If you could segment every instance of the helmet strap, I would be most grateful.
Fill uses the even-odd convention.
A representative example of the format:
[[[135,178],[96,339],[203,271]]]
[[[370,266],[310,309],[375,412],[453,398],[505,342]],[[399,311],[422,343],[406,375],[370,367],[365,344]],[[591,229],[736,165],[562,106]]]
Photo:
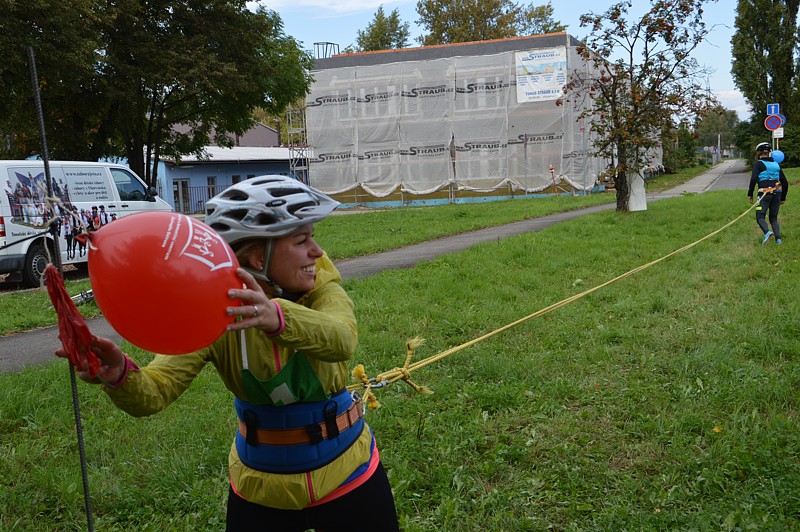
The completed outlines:
[[[248,272],[252,274],[255,278],[267,283],[273,290],[276,296],[278,297],[282,296],[284,291],[276,282],[269,278],[269,270],[274,247],[274,238],[265,238],[264,253],[264,261],[260,270],[248,267],[244,267]]]

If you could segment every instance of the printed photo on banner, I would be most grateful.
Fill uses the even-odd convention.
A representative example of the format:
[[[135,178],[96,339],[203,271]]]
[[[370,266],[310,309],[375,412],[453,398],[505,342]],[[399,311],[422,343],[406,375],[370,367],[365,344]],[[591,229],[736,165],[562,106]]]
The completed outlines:
[[[558,47],[527,52],[516,52],[517,99],[519,103],[554,100],[562,96],[562,90],[566,82],[567,64],[566,47]]]

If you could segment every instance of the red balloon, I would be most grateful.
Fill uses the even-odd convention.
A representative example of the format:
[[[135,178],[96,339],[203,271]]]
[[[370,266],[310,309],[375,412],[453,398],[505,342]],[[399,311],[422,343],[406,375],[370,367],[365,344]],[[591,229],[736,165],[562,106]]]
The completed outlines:
[[[242,287],[242,282],[236,274],[238,263],[229,245],[212,229],[198,220],[182,214],[160,211],[129,215],[109,223],[90,235],[88,261],[89,275],[95,300],[110,325],[129,342],[148,351],[164,354],[183,354],[208,346],[221,336],[234,318],[226,314],[226,307],[240,304],[239,300],[228,298],[228,290]]]

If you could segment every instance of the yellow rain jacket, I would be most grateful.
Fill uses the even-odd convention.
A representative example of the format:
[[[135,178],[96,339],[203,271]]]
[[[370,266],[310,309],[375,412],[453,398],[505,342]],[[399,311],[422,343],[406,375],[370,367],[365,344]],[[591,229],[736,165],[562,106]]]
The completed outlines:
[[[357,326],[352,302],[340,285],[341,276],[326,254],[316,261],[317,271],[314,288],[295,302],[279,298],[274,300],[281,306],[286,327],[278,336],[269,336],[257,329],[245,329],[249,370],[264,381],[276,375],[275,355],[279,356],[281,368],[299,350],[306,355],[318,379],[329,396],[344,389],[349,381],[349,360],[355,351],[357,343]],[[150,364],[139,370],[132,370],[119,388],[105,387],[105,391],[117,406],[133,416],[151,415],[163,409],[176,400],[208,362],[214,364],[225,385],[237,397],[247,401],[242,382],[241,332],[226,332],[211,346],[189,354],[175,356],[157,355]],[[341,455],[331,463],[310,472],[288,474],[268,473],[249,468],[242,463],[233,444],[229,456],[229,472],[233,489],[246,500],[269,507],[287,509],[301,509],[323,498],[335,490],[360,466],[370,461],[372,432],[365,426],[361,436]],[[231,432],[235,435],[237,427],[232,425]]]

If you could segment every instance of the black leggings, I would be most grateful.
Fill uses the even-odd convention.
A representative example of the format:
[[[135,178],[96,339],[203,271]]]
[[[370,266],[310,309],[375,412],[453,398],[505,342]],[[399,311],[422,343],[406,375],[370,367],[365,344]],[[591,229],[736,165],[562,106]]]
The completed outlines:
[[[771,228],[776,239],[781,238],[780,227],[778,221],[778,215],[781,203],[782,194],[779,190],[775,192],[765,194],[759,198],[759,204],[756,208],[756,220],[763,233],[767,233]],[[768,211],[769,226],[765,221]]]
[[[271,508],[252,503],[236,495],[232,488],[229,492],[226,523],[227,532],[249,531],[302,532],[313,528],[319,532],[353,531],[365,526],[370,530],[392,532],[399,531],[395,507],[390,485],[384,467],[380,464],[369,480],[354,490],[325,504],[300,510],[288,510]]]

